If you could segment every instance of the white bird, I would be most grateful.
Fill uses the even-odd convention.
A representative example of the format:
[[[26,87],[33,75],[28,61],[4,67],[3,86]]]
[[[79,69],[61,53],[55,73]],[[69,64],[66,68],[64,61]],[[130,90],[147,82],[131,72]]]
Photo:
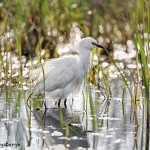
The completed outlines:
[[[76,93],[76,91],[79,91],[81,84],[86,76],[89,68],[90,62],[90,53],[92,49],[97,47],[102,48],[106,50],[110,50],[110,49],[98,44],[96,40],[91,37],[86,37],[88,38],[83,38],[79,43],[78,48],[79,46],[79,55],[78,59],[72,56],[68,56],[52,59],[49,60],[42,64],[39,68],[32,70],[30,77],[36,80],[36,83],[32,92],[28,99],[29,99],[31,95],[36,95],[40,93],[44,94],[44,92],[47,92],[50,97],[51,98],[59,101],[59,105],[60,105],[60,101],[61,99],[65,99],[72,93]]]

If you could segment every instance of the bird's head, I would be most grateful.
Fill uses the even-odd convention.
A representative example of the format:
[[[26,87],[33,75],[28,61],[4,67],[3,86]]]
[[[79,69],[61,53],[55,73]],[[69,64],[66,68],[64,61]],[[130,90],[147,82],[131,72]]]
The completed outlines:
[[[84,38],[80,41],[79,45],[80,49],[85,49],[92,50],[94,48],[102,48],[109,51],[111,50],[109,48],[105,48],[105,47],[97,43],[97,42],[94,38],[90,37],[86,37],[88,38]]]

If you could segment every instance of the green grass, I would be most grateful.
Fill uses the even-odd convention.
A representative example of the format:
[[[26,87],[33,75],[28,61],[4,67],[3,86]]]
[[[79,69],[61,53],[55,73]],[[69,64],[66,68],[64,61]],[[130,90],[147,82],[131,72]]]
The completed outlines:
[[[149,117],[150,113],[150,109],[149,90],[149,78],[148,59],[150,46],[149,48],[149,43],[150,27],[149,29],[150,23],[150,10],[149,1],[147,0],[137,0],[136,3],[136,7],[132,8],[132,13],[129,19],[129,22],[132,29],[134,33],[134,40],[136,47],[136,62],[141,64],[141,69],[140,71],[137,64],[137,74],[138,72],[137,79],[138,83],[139,82],[139,78],[141,73],[142,81],[142,85],[144,88],[144,94],[143,96],[145,100],[141,103],[144,103],[145,113],[143,117],[145,116],[146,118],[146,132],[145,139],[146,137],[145,149],[149,149],[149,144],[150,136],[149,138],[150,126],[149,127],[150,122]],[[138,28],[140,24],[143,27],[140,29]],[[144,37],[144,34],[147,34],[147,37]]]

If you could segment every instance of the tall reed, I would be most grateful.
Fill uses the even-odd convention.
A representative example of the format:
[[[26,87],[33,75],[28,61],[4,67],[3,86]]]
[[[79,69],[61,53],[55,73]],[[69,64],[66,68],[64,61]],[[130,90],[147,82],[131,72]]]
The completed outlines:
[[[150,99],[149,92],[149,75],[148,61],[148,57],[150,53],[149,37],[150,33],[150,5],[148,0],[137,0],[132,7],[132,13],[130,17],[129,15],[129,22],[133,31],[134,35],[134,41],[136,48],[136,58],[137,66],[138,70],[137,71],[138,74],[137,79],[141,72],[142,77],[142,86],[144,87],[143,91],[144,93],[143,98],[144,96],[145,101],[143,101],[144,105],[144,112],[145,112],[143,117],[145,117],[146,127],[146,133],[145,137],[146,141],[145,148],[147,150],[149,149],[149,144],[150,136],[149,138],[150,126],[150,116],[149,118],[150,112],[150,102],[149,97]],[[139,74],[138,62],[139,63],[141,64],[141,71]],[[139,79],[136,80],[139,81]],[[135,5],[136,3],[136,7]]]

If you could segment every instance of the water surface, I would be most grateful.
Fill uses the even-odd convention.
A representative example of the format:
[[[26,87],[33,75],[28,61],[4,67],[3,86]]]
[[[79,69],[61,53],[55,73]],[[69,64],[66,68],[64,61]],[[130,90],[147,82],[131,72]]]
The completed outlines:
[[[144,149],[144,137],[143,137],[145,130],[142,107],[142,104],[140,109],[138,109],[140,125],[138,128],[135,121],[134,110],[131,105],[131,99],[127,89],[125,89],[125,95],[123,100],[122,95],[122,80],[116,79],[111,82],[111,94],[106,96],[103,89],[97,89],[91,85],[84,86],[84,93],[81,92],[73,98],[69,98],[67,102],[67,108],[64,107],[63,99],[61,102],[61,107],[57,108],[54,102],[49,100],[47,103],[48,110],[46,112],[44,108],[33,108],[31,112],[26,103],[26,99],[21,97],[19,103],[18,100],[19,91],[10,98],[3,93],[0,98],[0,134],[1,132],[0,141],[0,147],[5,148],[14,149],[40,149],[44,148],[55,149],[81,149],[104,150],[121,150]],[[36,101],[41,101],[43,100],[37,97]],[[27,91],[26,96],[30,94]]]

